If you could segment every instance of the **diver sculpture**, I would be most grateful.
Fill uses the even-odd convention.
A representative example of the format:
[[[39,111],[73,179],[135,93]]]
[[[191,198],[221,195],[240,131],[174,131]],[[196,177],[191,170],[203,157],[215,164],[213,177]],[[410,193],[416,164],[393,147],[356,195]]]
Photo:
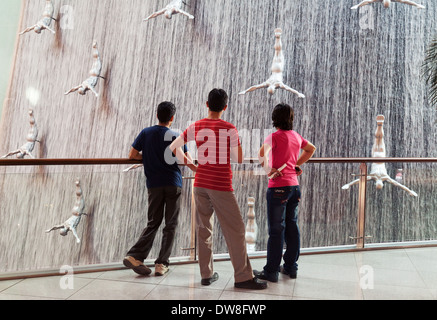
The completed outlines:
[[[275,31],[275,36],[276,40],[275,47],[275,54],[271,68],[272,72],[270,78],[266,81],[258,85],[255,85],[238,94],[243,95],[249,92],[257,90],[257,89],[266,88],[269,94],[273,95],[276,89],[283,89],[291,92],[297,95],[301,98],[305,98],[305,95],[291,88],[283,83],[283,73],[285,64],[285,60],[282,48],[282,43],[281,38],[282,30],[278,27]]]
[[[183,0],[173,0],[164,8],[154,13],[142,21],[147,21],[151,19],[155,18],[161,15],[163,15],[168,19],[172,19],[172,16],[179,13],[184,15],[188,17],[190,20],[195,19],[193,18],[195,17],[181,9],[183,4],[184,4]]]
[[[97,48],[97,42],[93,42],[93,57],[94,61],[92,67],[92,68],[89,72],[89,78],[84,81],[81,85],[74,87],[64,94],[67,95],[77,91],[81,95],[85,95],[88,90],[92,91],[97,98],[99,95],[95,90],[99,78],[105,79],[101,75],[102,66],[102,62],[100,58],[99,52]]]
[[[53,18],[54,8],[53,4],[51,0],[46,0],[46,4],[42,19],[38,21],[35,25],[27,28],[18,35],[22,35],[33,30],[34,31],[38,34],[39,34],[45,29],[50,30],[53,34],[57,33],[50,27],[52,20],[57,20]]]
[[[29,113],[30,119],[30,128],[27,137],[26,136],[27,141],[26,143],[16,150],[10,152],[2,157],[2,158],[6,158],[12,155],[16,155],[17,158],[20,159],[24,158],[27,155],[32,158],[34,158],[35,157],[31,154],[34,148],[36,142],[40,142],[37,140],[38,132],[38,131],[32,108],[31,110],[30,108],[28,112]]]
[[[374,180],[377,189],[383,189],[384,182],[388,182],[406,191],[412,196],[418,197],[417,193],[411,190],[394,179],[393,179],[388,175],[385,163],[379,163],[377,162],[372,164],[370,172],[367,177],[367,181]],[[386,158],[386,149],[384,141],[384,135],[383,126],[385,118],[383,115],[378,115],[377,118],[377,130],[376,130],[374,143],[372,151],[372,157],[377,158]],[[357,179],[343,186],[342,189],[347,190],[353,185],[359,183],[360,179]]]
[[[254,209],[255,199],[254,197],[248,197],[248,205],[249,209],[247,215],[247,220],[245,233],[245,237],[247,245],[247,251],[250,252],[254,252],[256,248],[256,243],[258,231],[258,227],[256,221],[255,213]]]
[[[75,180],[76,190],[76,203],[72,210],[72,216],[62,224],[54,226],[50,229],[45,231],[48,233],[54,230],[61,229],[59,235],[66,236],[70,230],[75,237],[77,243],[80,243],[81,241],[77,233],[77,226],[79,225],[82,215],[88,215],[83,212],[85,207],[85,203],[81,188],[79,179]]]
[[[420,9],[424,9],[426,7],[425,6],[415,3],[417,2],[406,0],[365,0],[363,1],[357,5],[353,6],[351,9],[355,10],[359,8],[360,7],[373,3],[379,2],[383,2],[383,4],[385,8],[389,8],[392,2],[397,2],[414,6]]]
[[[134,164],[136,165],[132,165],[132,166],[127,168],[122,171],[124,172],[128,172],[132,170],[134,170],[138,168],[143,167],[143,164]]]

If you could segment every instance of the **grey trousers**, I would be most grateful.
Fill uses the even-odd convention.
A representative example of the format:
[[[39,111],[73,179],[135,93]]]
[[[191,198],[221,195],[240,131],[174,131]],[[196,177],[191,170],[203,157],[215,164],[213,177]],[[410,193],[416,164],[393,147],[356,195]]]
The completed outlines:
[[[197,225],[199,266],[202,279],[210,278],[213,274],[213,236],[212,236],[214,217],[213,212],[217,217],[227,245],[230,257],[234,270],[234,276],[235,282],[241,282],[253,279],[253,271],[247,253],[245,237],[245,227],[237,201],[233,192],[226,192],[194,187],[194,194]]]

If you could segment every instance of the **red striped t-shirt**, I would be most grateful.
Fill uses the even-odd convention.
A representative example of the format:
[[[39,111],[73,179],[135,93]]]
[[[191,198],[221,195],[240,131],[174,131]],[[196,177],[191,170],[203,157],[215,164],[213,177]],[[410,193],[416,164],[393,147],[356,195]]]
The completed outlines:
[[[232,182],[232,173],[230,161],[230,151],[232,147],[237,147],[241,144],[236,127],[230,123],[220,119],[207,119],[205,118],[194,123],[187,128],[182,135],[185,142],[195,141],[198,153],[198,168],[195,177],[194,187],[198,187],[220,191],[233,191]]]

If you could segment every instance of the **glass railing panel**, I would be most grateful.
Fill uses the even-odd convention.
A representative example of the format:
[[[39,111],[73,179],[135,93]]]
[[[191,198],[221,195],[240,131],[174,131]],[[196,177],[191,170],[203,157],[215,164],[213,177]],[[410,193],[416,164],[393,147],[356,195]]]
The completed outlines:
[[[403,187],[385,181],[382,189],[378,189],[374,180],[367,182],[366,213],[366,233],[369,237],[365,240],[367,244],[406,244],[421,241],[437,240],[437,163],[401,163],[386,163],[388,175]],[[371,164],[369,164],[369,173],[371,170]],[[403,186],[409,189],[404,191]]]
[[[141,167],[135,171],[123,172],[126,166],[94,167],[78,166],[66,168],[62,167],[12,167],[0,170],[0,273],[59,268],[63,265],[68,265],[73,267],[100,264],[120,263],[128,250],[136,242],[147,223],[148,200],[144,174]],[[191,180],[184,180],[179,223],[171,259],[176,259],[189,256],[191,252],[182,249],[193,246],[191,236]],[[60,236],[60,230],[46,231],[54,226],[62,224],[71,217],[72,210],[76,203],[76,188],[75,181],[79,178],[84,198],[86,215],[82,217],[76,231],[81,242],[77,243],[71,231],[65,236]],[[149,258],[155,259],[159,252],[164,222],[157,233]]]
[[[299,224],[301,236],[301,248],[306,249],[313,249],[322,247],[355,246],[356,242],[354,238],[357,233],[357,210],[358,188],[347,191],[341,189],[343,183],[347,183],[351,178],[350,173],[356,171],[356,165],[348,164],[326,164],[308,163],[303,166],[304,173],[299,179],[302,194],[302,198],[299,207]],[[268,181],[266,177],[260,170],[260,166],[256,164],[233,165],[233,185],[244,221],[247,225],[250,208],[248,202],[249,197],[253,197],[255,201],[254,209],[256,222],[258,230],[255,248],[249,245],[251,252],[266,252],[268,236],[266,192],[268,187]],[[220,230],[219,222],[215,221],[214,240],[214,253],[226,253],[227,249],[225,241]]]
[[[72,162],[68,165],[51,164],[0,167],[0,274],[56,269],[66,265],[74,267],[115,264],[119,265],[128,250],[136,241],[147,224],[148,195],[142,167],[128,172],[122,171],[130,165],[124,160],[100,162],[96,159],[91,163]],[[412,196],[406,190],[385,181],[382,189],[376,189],[374,181],[367,181],[366,207],[364,228],[365,243],[368,247],[421,242],[437,241],[437,174],[435,161],[410,161],[402,162],[393,161],[385,164],[390,177],[417,193],[418,197]],[[303,166],[304,173],[299,179],[303,196],[299,207],[299,224],[301,235],[301,247],[303,251],[324,251],[360,248],[357,237],[361,230],[358,226],[359,212],[359,183],[343,188],[349,183],[359,178],[361,158],[352,161],[321,159]],[[266,193],[269,181],[256,162],[232,165],[234,177],[233,184],[244,222],[247,226],[253,213],[257,227],[257,235],[254,243],[248,243],[249,253],[253,256],[266,254],[268,235]],[[196,260],[196,246],[194,208],[192,200],[192,173],[187,167],[181,167],[184,177],[179,222],[171,262]],[[81,242],[77,243],[71,231],[65,238],[56,230],[46,233],[49,228],[63,223],[70,217],[76,201],[75,181],[79,177],[85,201],[85,213],[77,229]],[[213,244],[216,257],[227,256],[228,249],[219,223],[215,217]],[[162,223],[149,256],[148,263],[153,262],[159,252],[164,223]],[[249,197],[254,204],[252,213],[249,204]],[[372,164],[368,162],[368,173],[372,171]]]
[[[303,165],[304,172],[300,180],[303,196],[299,211],[299,219],[303,249],[307,248],[351,246],[355,246],[356,242],[354,238],[357,233],[358,190],[342,190],[342,185],[351,179],[350,172],[355,172],[352,164],[332,163],[327,164],[310,163]]]

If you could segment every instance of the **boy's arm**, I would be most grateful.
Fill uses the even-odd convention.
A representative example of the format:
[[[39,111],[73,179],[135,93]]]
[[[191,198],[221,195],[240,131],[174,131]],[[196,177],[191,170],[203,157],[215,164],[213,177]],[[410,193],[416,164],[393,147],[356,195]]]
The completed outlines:
[[[260,149],[258,155],[258,159],[261,165],[269,178],[273,179],[279,176],[283,176],[282,172],[280,171],[276,168],[270,168],[269,164],[269,160],[268,156],[271,150],[271,146],[268,144],[263,144]]]
[[[170,151],[174,154],[179,161],[179,162],[187,165],[191,170],[195,172],[197,169],[197,167],[193,162],[189,153],[184,154],[183,149],[182,149],[185,144],[185,143],[184,139],[180,136],[174,140],[169,147]]]
[[[188,160],[194,163],[194,162],[190,153],[189,152],[188,150],[186,153],[185,151],[185,155]]]
[[[242,163],[244,162],[244,158],[242,146],[240,145],[237,147],[231,147],[230,153],[231,151],[231,157],[232,161],[236,161],[238,163]]]
[[[142,155],[139,151],[132,147],[129,153],[129,160],[142,160]]]
[[[263,144],[260,149],[258,153],[258,158],[259,162],[261,165],[265,170],[269,168],[268,165],[269,160],[268,159],[268,155],[270,151],[271,147],[271,146],[267,144]],[[269,169],[268,171],[270,171]]]

